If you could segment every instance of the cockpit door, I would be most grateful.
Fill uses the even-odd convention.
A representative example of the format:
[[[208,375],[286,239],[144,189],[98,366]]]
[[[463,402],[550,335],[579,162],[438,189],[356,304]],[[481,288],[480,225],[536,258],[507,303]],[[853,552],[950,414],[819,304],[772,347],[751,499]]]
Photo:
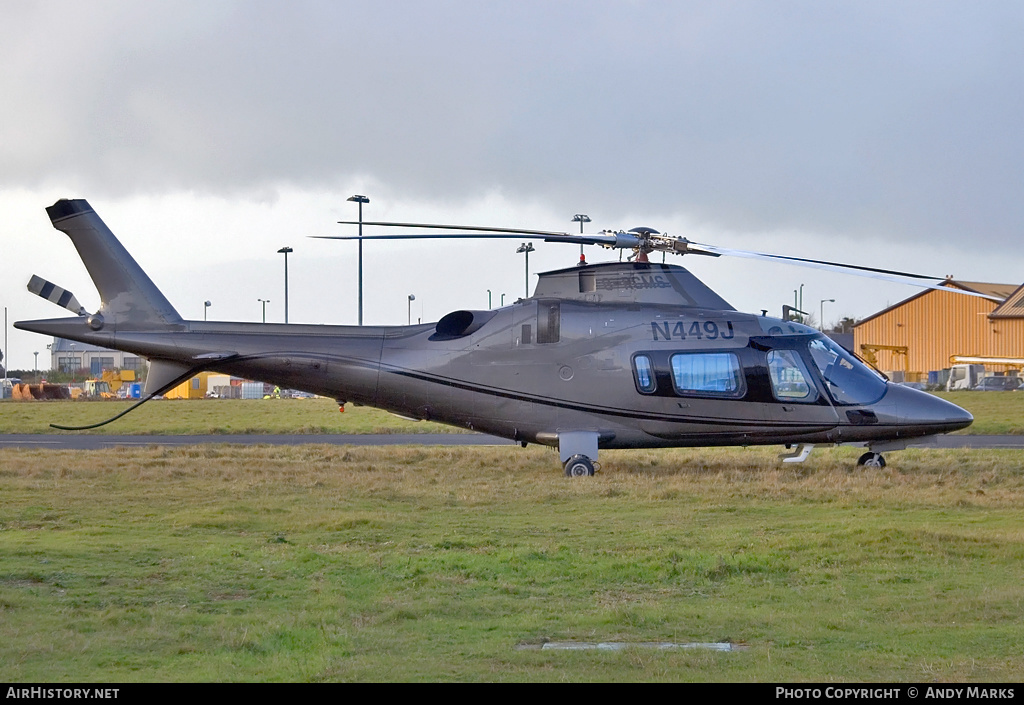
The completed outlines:
[[[763,410],[766,429],[765,433],[772,437],[796,441],[807,435],[826,433],[830,439],[835,435],[835,428],[839,422],[838,414],[821,383],[815,367],[806,353],[806,341],[802,340],[791,345],[777,339],[771,347],[762,348],[767,376],[766,385],[762,384]]]

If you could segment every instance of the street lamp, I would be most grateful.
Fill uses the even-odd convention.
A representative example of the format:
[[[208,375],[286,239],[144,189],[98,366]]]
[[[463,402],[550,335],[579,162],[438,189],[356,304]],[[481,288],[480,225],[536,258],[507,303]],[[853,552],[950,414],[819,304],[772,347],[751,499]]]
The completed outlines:
[[[488,310],[492,309],[492,291],[489,289],[487,289],[488,297]]]
[[[34,352],[35,359],[34,368],[35,373],[38,374],[38,358],[39,352]]]
[[[208,308],[212,305],[211,301],[208,300],[204,302],[204,321],[208,320],[207,319],[207,312]]]
[[[289,321],[288,288],[288,254],[293,252],[293,248],[285,246],[277,251],[279,253],[284,254],[284,302],[285,322],[287,325]]]
[[[824,331],[823,303],[830,302],[834,303],[836,299],[822,299],[820,302],[820,309],[819,330]]]
[[[348,198],[347,201],[359,203],[358,260],[358,325],[363,326],[363,250],[362,227],[362,207],[364,203],[369,203],[369,199],[365,196],[356,194]]]
[[[526,242],[521,244],[519,248],[515,251],[518,253],[525,253],[525,291],[524,298],[529,298],[529,267],[528,263],[529,259],[529,253],[535,251],[532,242]]]
[[[266,324],[266,306],[271,300],[266,300],[259,298],[257,300],[262,303],[262,322]]]
[[[411,303],[417,298],[412,294],[408,294],[408,325],[411,325]]]
[[[503,307],[504,305],[504,299],[506,295],[507,294],[503,293],[502,292],[500,302],[500,306]]]
[[[70,345],[71,353],[71,363],[70,363],[72,375],[72,383],[76,382],[75,381],[75,375],[78,364],[76,361],[75,352],[76,344],[72,342]]]
[[[580,226],[580,234],[583,234],[584,223],[588,223],[592,221],[587,214],[575,214],[571,222],[579,222]],[[583,249],[583,245],[581,242],[580,249],[580,260],[578,264],[582,266],[586,265]]]

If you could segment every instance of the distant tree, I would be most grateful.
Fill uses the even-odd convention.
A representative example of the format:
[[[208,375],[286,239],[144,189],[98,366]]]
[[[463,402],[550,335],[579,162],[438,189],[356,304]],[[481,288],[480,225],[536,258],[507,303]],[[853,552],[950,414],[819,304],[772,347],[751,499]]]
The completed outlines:
[[[7,376],[10,378],[16,378],[21,380],[25,383],[38,383],[39,379],[45,378],[45,373],[42,371],[36,372],[32,370],[9,370]]]
[[[833,324],[831,332],[848,334],[853,332],[853,328],[859,321],[850,317],[845,317]]]

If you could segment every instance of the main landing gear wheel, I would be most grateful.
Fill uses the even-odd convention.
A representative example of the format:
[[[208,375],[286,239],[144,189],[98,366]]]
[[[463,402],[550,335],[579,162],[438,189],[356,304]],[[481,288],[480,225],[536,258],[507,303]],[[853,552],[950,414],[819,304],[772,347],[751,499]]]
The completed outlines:
[[[875,467],[881,468],[886,466],[886,462],[884,458],[881,454],[873,452],[867,452],[860,457],[857,462],[858,466]]]
[[[594,464],[586,455],[578,454],[571,457],[564,465],[566,477],[578,477],[593,476],[595,472]]]

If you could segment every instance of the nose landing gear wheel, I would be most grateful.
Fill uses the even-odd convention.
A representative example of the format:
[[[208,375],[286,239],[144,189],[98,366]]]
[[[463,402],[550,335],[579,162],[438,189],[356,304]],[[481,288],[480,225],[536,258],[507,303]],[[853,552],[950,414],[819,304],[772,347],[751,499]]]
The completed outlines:
[[[881,454],[872,452],[867,452],[860,457],[857,462],[858,466],[873,467],[877,467],[881,468],[887,466],[884,458]]]
[[[593,476],[595,472],[593,463],[586,455],[578,454],[571,457],[564,465],[566,477],[578,477]]]

